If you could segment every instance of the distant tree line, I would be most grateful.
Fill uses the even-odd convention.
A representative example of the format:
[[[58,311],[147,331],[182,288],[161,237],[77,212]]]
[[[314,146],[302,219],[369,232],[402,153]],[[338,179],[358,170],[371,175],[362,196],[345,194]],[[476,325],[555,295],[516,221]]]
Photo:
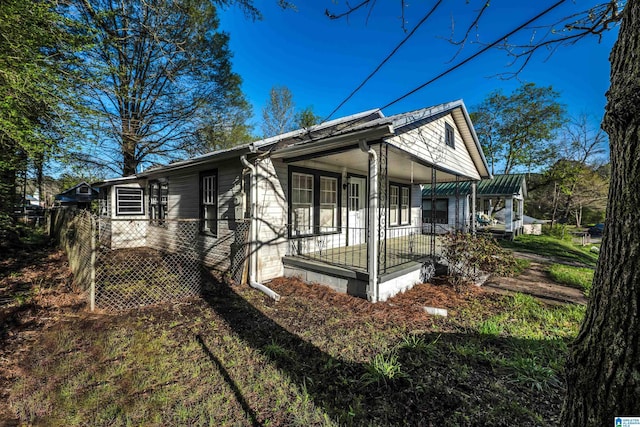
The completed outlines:
[[[490,93],[483,102],[472,108],[471,117],[492,173],[526,173],[528,183],[528,197],[525,201],[525,213],[536,218],[551,220],[551,225],[569,222],[580,226],[584,223],[594,223],[604,220],[609,178],[609,169],[606,151],[608,141],[602,129],[593,129],[585,115],[576,119],[569,119],[563,105],[558,102],[559,94],[550,87],[539,87],[532,83],[525,83],[509,95],[497,90]]]

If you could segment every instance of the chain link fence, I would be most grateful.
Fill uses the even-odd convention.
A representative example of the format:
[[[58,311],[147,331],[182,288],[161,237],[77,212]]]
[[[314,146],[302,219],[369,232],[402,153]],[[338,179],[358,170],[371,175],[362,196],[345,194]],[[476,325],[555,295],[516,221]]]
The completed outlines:
[[[197,238],[199,230],[199,220],[166,220],[160,221],[99,218],[98,241],[95,268],[95,305],[100,308],[113,310],[128,309],[153,304],[164,301],[173,301],[201,295],[202,271],[199,255]]]
[[[173,301],[200,295],[207,262],[213,251],[222,255],[230,262],[227,268],[237,282],[241,281],[246,265],[247,223],[239,223],[214,239],[209,239],[200,233],[200,219],[162,220],[115,219],[93,216],[89,212],[62,209],[51,212],[49,230],[66,252],[77,284],[81,289],[89,291],[89,300],[92,309],[121,310],[134,308],[166,301]],[[225,245],[218,242],[230,242]]]
[[[94,280],[95,248],[95,241],[96,219],[90,212],[82,210],[60,209],[52,209],[47,216],[47,226],[48,234],[57,241],[58,245],[66,252],[70,268],[74,275],[74,286],[76,290],[92,292]]]

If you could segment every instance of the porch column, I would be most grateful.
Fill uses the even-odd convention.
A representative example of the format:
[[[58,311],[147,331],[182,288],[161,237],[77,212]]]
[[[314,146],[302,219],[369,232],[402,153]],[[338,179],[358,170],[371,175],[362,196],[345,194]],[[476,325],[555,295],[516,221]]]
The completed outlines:
[[[460,176],[456,175],[455,188],[455,212],[454,216],[455,220],[455,231],[458,232],[464,231],[463,228],[460,223],[460,204],[459,181],[459,177]]]
[[[476,233],[476,195],[477,185],[476,181],[472,181],[471,186],[471,233],[475,235]]]
[[[378,221],[377,225],[378,229],[378,276],[382,273],[386,273],[387,265],[387,246],[388,220],[387,216],[388,200],[388,144],[380,144],[378,158],[378,205],[377,209],[378,217]]]
[[[506,197],[505,200],[505,232],[513,232],[513,198],[511,197]]]
[[[518,227],[517,231],[519,234],[522,230],[524,222],[524,199],[522,198],[523,199],[518,199],[519,209],[518,208],[518,213],[520,218],[517,225]]]
[[[359,140],[360,149],[368,154],[369,158],[368,162],[369,196],[369,211],[367,217],[367,228],[368,232],[367,241],[367,256],[368,262],[367,269],[369,276],[367,291],[367,297],[370,302],[377,302],[378,298],[378,291],[377,287],[378,283],[378,244],[379,240],[378,221],[378,203],[379,199],[378,188],[378,155],[374,149],[368,146],[365,140]]]

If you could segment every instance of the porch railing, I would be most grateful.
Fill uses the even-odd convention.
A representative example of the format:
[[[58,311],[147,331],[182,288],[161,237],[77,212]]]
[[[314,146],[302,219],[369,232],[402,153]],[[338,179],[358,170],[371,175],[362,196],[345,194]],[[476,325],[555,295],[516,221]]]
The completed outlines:
[[[310,236],[290,234],[288,241],[287,255],[338,266],[364,271],[368,271],[368,236],[365,228],[342,227],[331,232]],[[425,233],[424,226],[419,226],[388,228],[384,234],[384,244],[380,244],[378,248],[378,269],[380,274],[385,274],[402,265],[439,253],[438,242],[432,235]]]
[[[353,268],[366,271],[368,262],[366,239],[366,228],[344,227],[331,230],[324,229],[322,234],[310,236],[306,235],[295,235],[295,230],[289,226],[290,236],[288,240],[287,255],[294,256],[338,266]]]
[[[379,253],[378,264],[379,262],[379,272],[382,274],[388,273],[392,269],[401,265],[416,261],[432,254],[432,241],[431,236],[423,233],[423,226],[417,227],[408,227],[390,228],[386,230],[386,245],[380,245],[382,249]]]

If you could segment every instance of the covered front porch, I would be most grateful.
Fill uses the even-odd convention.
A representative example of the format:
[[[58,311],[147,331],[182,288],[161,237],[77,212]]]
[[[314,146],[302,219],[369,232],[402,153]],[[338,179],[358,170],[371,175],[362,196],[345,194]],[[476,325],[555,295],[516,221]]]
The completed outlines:
[[[348,245],[338,237],[325,236],[318,238],[290,239],[287,255],[283,260],[286,276],[294,276],[310,282],[326,284],[338,291],[365,298],[370,280],[369,267],[369,256],[370,250],[380,251],[379,247],[373,248],[366,242]],[[432,272],[426,270],[425,264],[430,265],[435,256],[440,256],[442,252],[440,237],[423,233],[421,226],[387,231],[382,253],[378,252],[378,284],[383,289],[390,288],[390,291],[399,286],[403,288],[427,280]],[[347,229],[346,234],[366,233],[366,229]]]
[[[423,222],[422,199],[422,186],[448,182],[477,181],[488,174],[485,161],[463,104],[457,102],[390,117],[383,117],[353,128],[348,132],[322,136],[315,140],[305,140],[282,147],[269,153],[276,169],[287,173],[286,197],[287,201],[286,252],[282,258],[284,276],[297,276],[306,281],[327,284],[341,291],[365,297],[371,301],[382,301],[421,282],[429,279],[434,272],[434,260],[442,254],[438,236],[441,225],[434,220],[427,228]]]
[[[290,202],[287,230],[287,251],[282,260],[284,276],[298,277],[307,282],[326,284],[339,291],[376,301],[382,301],[419,283],[429,280],[435,272],[435,261],[443,254],[440,239],[442,225],[434,223],[424,226],[422,211],[422,187],[424,183],[455,181],[471,178],[445,169],[383,142],[333,152],[327,152],[283,159],[288,166]],[[318,186],[321,194],[315,197],[320,207],[314,211],[312,205],[314,184]]]

